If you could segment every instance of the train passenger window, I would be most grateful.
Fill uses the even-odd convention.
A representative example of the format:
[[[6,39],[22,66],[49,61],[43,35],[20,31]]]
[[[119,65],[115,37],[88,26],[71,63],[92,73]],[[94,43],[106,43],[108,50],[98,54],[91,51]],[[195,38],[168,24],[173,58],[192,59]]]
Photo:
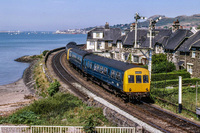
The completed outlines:
[[[106,76],[107,74],[107,69],[108,68],[104,67],[104,72],[103,72]]]
[[[94,64],[94,71],[97,71],[97,66],[98,65]]]
[[[149,75],[143,75],[143,83],[149,83],[148,76]]]
[[[100,66],[100,73],[103,73],[103,66]]]
[[[115,71],[113,69],[111,72],[111,78],[113,78],[114,80],[115,76]]]
[[[120,76],[121,74],[122,73],[118,72],[116,74],[116,80],[120,80]]]
[[[136,83],[141,83],[141,75],[136,75]]]
[[[92,61],[90,64],[90,69],[92,69]]]
[[[87,67],[89,68],[89,60],[87,63]]]
[[[97,72],[99,69],[99,65],[97,65]]]
[[[128,83],[134,83],[134,75],[128,75]]]

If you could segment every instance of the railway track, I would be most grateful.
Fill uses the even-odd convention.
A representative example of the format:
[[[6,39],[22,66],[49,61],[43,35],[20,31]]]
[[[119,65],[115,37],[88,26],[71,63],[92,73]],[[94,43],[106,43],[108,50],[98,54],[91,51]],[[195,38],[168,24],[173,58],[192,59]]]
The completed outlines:
[[[88,97],[80,91],[75,87],[72,85],[75,83],[79,83],[93,93],[101,97],[114,105],[135,117],[148,124],[158,129],[163,132],[178,132],[176,133],[185,132],[200,132],[200,125],[196,124],[185,119],[179,117],[175,115],[168,113],[149,104],[143,103],[131,104],[133,103],[125,103],[121,98],[117,97],[114,95],[103,89],[98,84],[94,84],[94,83],[90,81],[86,81],[87,79],[82,77],[80,73],[70,67],[66,60],[64,52],[62,51],[55,55],[52,59],[52,66],[57,75],[59,76],[62,81],[69,85],[72,90],[80,97],[84,100],[88,100]]]

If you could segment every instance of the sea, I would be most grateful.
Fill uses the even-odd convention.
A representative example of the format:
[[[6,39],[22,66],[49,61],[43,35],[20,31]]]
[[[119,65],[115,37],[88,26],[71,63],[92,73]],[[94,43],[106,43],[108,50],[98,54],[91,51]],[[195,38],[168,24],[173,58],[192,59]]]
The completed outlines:
[[[66,44],[72,41],[76,42],[78,44],[85,44],[86,42],[87,35],[85,34],[55,34],[52,32],[7,32],[5,33],[0,33],[0,85],[4,85],[7,84],[12,83],[18,80],[23,77],[22,76],[24,71],[29,65],[28,63],[22,63],[14,61],[17,58],[27,55],[36,55],[40,54],[45,50],[51,50],[57,48],[66,46]]]

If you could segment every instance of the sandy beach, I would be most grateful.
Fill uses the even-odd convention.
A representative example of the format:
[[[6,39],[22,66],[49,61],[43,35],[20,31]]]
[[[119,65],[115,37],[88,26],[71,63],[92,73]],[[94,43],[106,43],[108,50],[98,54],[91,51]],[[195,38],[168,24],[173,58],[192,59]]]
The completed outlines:
[[[7,115],[11,113],[17,109],[18,109],[28,104],[33,100],[33,95],[32,97],[31,93],[24,83],[22,79],[19,80],[13,83],[5,85],[0,86],[0,96],[1,94],[0,101],[0,116],[2,116]]]

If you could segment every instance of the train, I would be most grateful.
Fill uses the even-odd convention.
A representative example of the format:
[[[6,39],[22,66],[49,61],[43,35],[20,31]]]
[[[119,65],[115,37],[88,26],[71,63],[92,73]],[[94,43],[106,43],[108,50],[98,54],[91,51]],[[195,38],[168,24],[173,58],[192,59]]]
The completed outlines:
[[[72,65],[85,76],[99,83],[100,85],[103,84],[105,85],[114,92],[119,94],[119,93],[127,96],[129,100],[132,99],[136,99],[144,97],[149,97],[150,91],[150,82],[149,71],[146,69],[139,66],[133,64],[115,60],[114,59],[106,58],[84,50],[80,49],[76,43],[74,42],[69,42],[66,46],[65,52],[66,54],[67,61]]]

